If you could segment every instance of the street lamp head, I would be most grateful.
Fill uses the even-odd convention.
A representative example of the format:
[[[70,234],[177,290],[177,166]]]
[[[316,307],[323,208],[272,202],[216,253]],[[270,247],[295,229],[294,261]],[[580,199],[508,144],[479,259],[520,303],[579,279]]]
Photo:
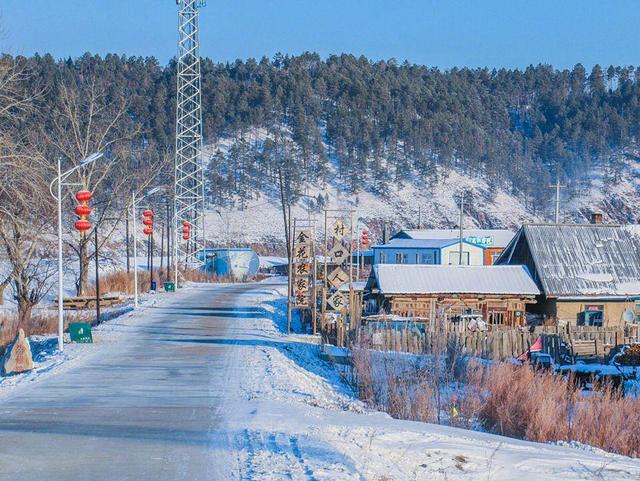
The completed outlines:
[[[90,155],[84,159],[80,162],[80,166],[84,167],[89,164],[102,157],[104,153],[100,152],[97,152]]]
[[[148,191],[145,196],[149,196],[154,194],[158,192],[164,191],[166,189],[162,186],[158,186]]]

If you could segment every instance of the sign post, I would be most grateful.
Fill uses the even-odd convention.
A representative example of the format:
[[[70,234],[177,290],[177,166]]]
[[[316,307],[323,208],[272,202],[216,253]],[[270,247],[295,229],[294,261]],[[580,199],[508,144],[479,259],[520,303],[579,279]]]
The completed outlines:
[[[348,283],[349,291],[352,289],[353,273],[352,253],[354,236],[353,229],[353,210],[325,210],[325,238],[324,281],[322,315],[322,323],[325,336],[330,329],[326,321],[326,312],[332,312],[332,318],[336,319],[335,331],[336,343],[342,345],[345,340],[345,330],[347,319],[347,315],[350,311],[350,296],[346,295],[343,287]]]

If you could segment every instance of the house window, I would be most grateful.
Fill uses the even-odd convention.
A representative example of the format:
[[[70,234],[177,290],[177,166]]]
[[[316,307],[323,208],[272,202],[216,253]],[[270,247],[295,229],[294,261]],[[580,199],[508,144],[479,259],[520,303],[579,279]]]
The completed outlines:
[[[494,252],[496,253],[491,253],[491,264],[494,265],[499,257],[500,257],[501,253],[502,252]]]
[[[387,262],[386,260],[386,256],[385,252],[380,252],[380,262],[381,264],[385,264]]]
[[[415,264],[421,264],[420,254],[416,254],[415,257]]]
[[[435,259],[434,253],[432,252],[428,252],[430,253],[426,253],[422,254],[422,264],[428,264],[433,265],[431,264],[436,264]]]
[[[467,251],[463,251],[462,254],[462,263],[460,263],[460,255],[459,251],[454,251],[456,252],[450,252],[449,255],[449,264],[452,265],[469,265],[470,253]]]
[[[407,264],[408,262],[408,255],[406,254],[400,253],[396,253],[395,259],[395,263],[398,264]]]
[[[604,305],[586,305],[583,312],[578,313],[577,318],[577,326],[588,326],[603,327],[603,323]]]

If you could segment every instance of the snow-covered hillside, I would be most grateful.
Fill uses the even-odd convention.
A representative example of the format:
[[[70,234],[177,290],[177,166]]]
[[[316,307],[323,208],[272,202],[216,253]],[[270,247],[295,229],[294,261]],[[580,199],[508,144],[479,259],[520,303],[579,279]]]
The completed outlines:
[[[462,190],[466,191],[466,215],[464,225],[468,227],[516,227],[524,222],[541,221],[540,217],[530,213],[522,202],[502,189],[492,192],[485,180],[469,177],[453,171],[437,185],[427,186],[416,182],[399,188],[391,188],[385,197],[377,196],[369,192],[363,191],[353,195],[344,193],[335,185],[327,185],[325,189],[310,185],[307,189],[308,195],[316,198],[320,195],[327,200],[325,206],[329,209],[354,209],[354,217],[373,231],[373,242],[379,242],[383,223],[388,223],[393,227],[415,227],[420,220],[423,226],[444,227],[456,227],[459,218],[458,193]],[[245,209],[234,208],[209,211],[205,222],[209,238],[216,242],[236,244],[267,241],[273,238],[283,239],[284,235],[283,216],[279,199],[261,196],[247,204]],[[321,230],[324,220],[322,211],[309,207],[310,203],[305,196],[299,203],[292,207],[292,217],[303,218],[310,216],[316,219]]]
[[[465,192],[465,228],[516,228],[526,222],[549,222],[553,220],[555,204],[555,189],[545,183],[539,186],[547,197],[545,205],[535,207],[505,186],[492,186],[487,179],[452,169],[439,168],[436,183],[426,183],[418,179],[398,185],[391,183],[383,195],[376,195],[372,189],[364,189],[354,194],[346,192],[338,180],[322,185],[306,184],[301,189],[305,194],[297,204],[292,207],[292,216],[300,218],[314,217],[321,231],[323,227],[323,214],[316,201],[319,195],[323,198],[324,207],[331,209],[353,209],[357,219],[371,230],[373,243],[381,241],[382,226],[386,223],[393,230],[401,228],[415,228],[420,222],[423,227],[454,227],[458,225],[460,192]],[[620,223],[635,223],[640,209],[640,162],[634,154],[626,152],[621,154],[623,169],[616,179],[596,164],[583,182],[561,190],[561,221],[572,223],[588,223],[592,211],[603,212],[605,222]],[[229,245],[237,245],[262,242],[278,244],[284,237],[283,216],[280,200],[274,187],[273,191],[257,193],[242,208],[237,205],[231,208],[209,210],[206,219],[207,236],[214,242]],[[226,153],[232,142],[228,138],[216,146],[209,146],[209,154],[217,149]],[[254,142],[264,137],[264,132],[254,132]],[[334,160],[331,169],[336,169]]]

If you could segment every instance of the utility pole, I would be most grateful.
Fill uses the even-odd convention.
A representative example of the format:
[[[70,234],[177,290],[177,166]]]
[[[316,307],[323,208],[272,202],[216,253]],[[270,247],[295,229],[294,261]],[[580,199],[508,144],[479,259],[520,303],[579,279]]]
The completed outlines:
[[[99,272],[99,257],[98,229],[97,224],[94,228],[95,254],[95,275],[96,297],[96,325],[100,325],[100,295]]]
[[[459,224],[459,265],[462,265],[463,261],[462,262],[463,250],[463,224],[464,202],[464,190],[461,193],[460,203]]]
[[[567,187],[560,184],[560,178],[557,174],[557,180],[555,185],[551,185],[548,187],[556,189],[555,208],[555,224],[559,226],[560,220],[560,196],[561,188]]]
[[[179,261],[183,261],[186,269],[200,267],[206,260],[204,255],[200,256],[205,246],[204,231],[204,171],[202,153],[201,69],[199,47],[199,9],[205,6],[205,0],[178,0],[179,9],[179,31],[177,77],[176,153],[175,164],[175,210],[176,250],[178,254],[174,260],[176,274]],[[188,222],[191,228],[189,241],[181,241],[183,222]]]
[[[129,210],[127,207],[126,212],[125,224],[126,236],[126,266],[127,274],[131,273],[130,272],[130,243],[129,220]]]

